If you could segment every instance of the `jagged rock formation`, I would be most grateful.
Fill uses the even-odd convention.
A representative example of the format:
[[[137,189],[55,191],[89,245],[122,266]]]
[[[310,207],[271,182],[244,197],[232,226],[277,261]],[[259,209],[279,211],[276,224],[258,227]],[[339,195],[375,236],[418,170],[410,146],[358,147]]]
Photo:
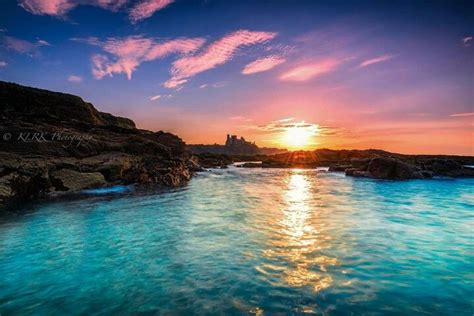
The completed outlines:
[[[185,143],[177,136],[164,132],[154,132],[137,129],[133,121],[96,110],[92,104],[85,102],[78,96],[27,87],[0,81],[0,205],[13,201],[27,199],[59,192],[74,192],[87,188],[117,184],[128,184],[135,183],[143,185],[177,186],[187,182],[190,178],[193,171],[200,170],[199,163],[186,148]]]

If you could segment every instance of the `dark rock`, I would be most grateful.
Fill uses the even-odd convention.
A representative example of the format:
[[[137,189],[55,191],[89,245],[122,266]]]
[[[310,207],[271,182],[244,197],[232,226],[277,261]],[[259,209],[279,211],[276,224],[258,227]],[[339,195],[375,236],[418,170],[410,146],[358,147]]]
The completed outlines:
[[[186,183],[191,177],[192,172],[200,170],[199,163],[186,148],[186,144],[176,135],[160,131],[156,132],[136,129],[133,121],[96,110],[92,104],[85,102],[78,96],[21,86],[13,83],[0,82],[0,130],[3,134],[8,133],[12,138],[0,141],[0,205],[15,200],[34,198],[58,191],[77,191],[91,187],[122,183],[127,184],[134,183],[161,186],[177,186]]]
[[[352,173],[352,176],[357,177],[371,177],[370,173],[366,171],[356,170],[355,169]]]
[[[384,179],[408,179],[419,178],[415,173],[419,170],[415,166],[396,159],[388,158],[373,158],[370,162],[367,168],[367,172],[369,176],[373,178]]]
[[[53,171],[50,176],[57,189],[64,191],[77,192],[81,190],[103,186],[107,184],[104,177],[101,173],[97,172],[91,172],[83,173],[75,171],[68,169],[62,169],[58,171]]]
[[[229,164],[233,163],[233,162],[232,158],[228,156],[223,154],[218,154],[205,153],[201,154],[197,155],[199,165],[203,167],[204,168],[226,168]]]
[[[403,180],[408,179],[415,179],[430,178],[432,177],[432,173],[428,171],[423,171],[414,165],[402,161],[397,159],[384,157],[377,158],[372,158],[365,169],[364,167],[365,163],[359,164],[360,168],[352,168],[346,169],[346,176],[362,177],[366,177],[378,179]]]
[[[371,160],[370,158],[353,158],[350,160],[352,168],[356,168],[360,170],[367,170],[368,167]]]
[[[419,171],[420,175],[420,178],[432,178],[434,175],[435,174],[431,171],[425,170],[421,170],[423,171]]]
[[[355,174],[353,173],[360,170],[356,168],[348,168],[346,169],[345,170],[345,175],[348,176],[352,176]]]
[[[352,165],[348,165],[346,164],[344,165],[331,165],[328,170],[328,171],[333,172],[345,172],[346,170],[347,169],[352,168]]]
[[[262,163],[248,162],[246,163],[242,163],[244,164],[239,165],[239,167],[246,168],[262,168]]]
[[[470,177],[474,176],[474,168],[465,167],[461,164],[451,159],[434,159],[429,161],[424,162],[424,166],[428,171],[432,171],[434,175],[438,176],[457,177]]]

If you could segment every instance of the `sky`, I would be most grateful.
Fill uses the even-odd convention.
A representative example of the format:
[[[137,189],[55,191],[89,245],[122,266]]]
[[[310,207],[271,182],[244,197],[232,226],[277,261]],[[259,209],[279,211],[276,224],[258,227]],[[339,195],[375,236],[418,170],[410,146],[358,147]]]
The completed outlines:
[[[359,149],[376,148],[402,153],[446,154],[474,155],[474,106],[473,102],[474,46],[474,1],[325,1],[139,0],[0,0],[0,80],[79,95],[100,110],[133,119],[139,128],[173,132],[189,143],[224,143],[227,133],[241,135],[261,146],[297,149]],[[304,137],[304,142],[294,141],[295,137]]]

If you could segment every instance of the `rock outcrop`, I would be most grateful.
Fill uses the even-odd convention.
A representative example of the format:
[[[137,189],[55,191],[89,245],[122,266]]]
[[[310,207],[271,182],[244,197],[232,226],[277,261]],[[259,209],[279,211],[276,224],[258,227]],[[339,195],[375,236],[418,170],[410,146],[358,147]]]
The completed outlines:
[[[204,168],[219,168],[223,169],[227,168],[227,166],[233,162],[232,158],[228,156],[223,154],[218,154],[205,153],[201,154],[197,154],[198,162],[199,165]]]
[[[367,166],[363,166],[358,168],[352,168],[346,169],[346,175],[352,176],[367,177],[379,179],[386,179],[399,180],[410,179],[425,178],[425,174],[422,173],[420,169],[415,166],[399,160],[391,158],[379,157],[381,158],[373,158],[368,162]]]
[[[241,167],[254,168],[304,168],[329,167],[330,172],[344,172],[348,176],[398,180],[409,179],[416,179],[438,177],[474,177],[474,168],[468,166],[474,166],[474,157],[470,156],[419,155],[403,155],[380,150],[341,150],[319,149],[314,151],[299,151],[268,156],[261,155],[253,156],[252,160],[262,162],[258,164],[250,163],[241,165]],[[249,157],[241,156],[232,156],[234,161],[249,161]]]
[[[63,169],[51,172],[50,177],[51,181],[55,183],[55,187],[58,189],[63,189],[66,191],[76,192],[85,189],[98,187],[105,186],[107,183],[102,173],[98,172],[80,172],[69,169]]]
[[[162,131],[154,132],[137,129],[133,121],[96,110],[92,104],[85,102],[77,96],[21,86],[13,83],[0,82],[0,205],[15,201],[38,197],[58,192],[76,192],[82,189],[120,184],[134,184],[156,186],[179,186],[190,180],[192,173],[200,169],[199,162],[186,148],[185,144],[179,137]]]
[[[474,176],[474,169],[462,166],[462,165],[452,160],[435,159],[430,161],[425,161],[425,163],[421,165],[409,163],[396,158],[384,157],[377,157],[365,161],[365,163],[359,160],[348,168],[344,169],[347,176],[362,177],[366,177],[378,179],[403,180],[410,179],[422,179],[431,178],[435,176],[458,177],[470,177]]]

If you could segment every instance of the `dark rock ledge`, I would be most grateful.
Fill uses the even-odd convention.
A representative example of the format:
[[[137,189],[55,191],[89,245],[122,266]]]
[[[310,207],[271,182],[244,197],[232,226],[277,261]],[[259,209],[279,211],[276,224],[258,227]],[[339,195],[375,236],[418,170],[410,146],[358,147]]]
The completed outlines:
[[[342,167],[337,165],[329,170],[336,171],[344,171],[347,176],[360,177],[365,177],[379,179],[399,180],[414,179],[424,179],[436,177],[474,177],[474,168],[465,167],[456,161],[448,159],[436,158],[426,160],[422,163],[418,164],[410,163],[399,159],[388,157],[379,157],[360,160],[355,160],[353,165],[348,166],[346,165]]]
[[[154,132],[137,129],[133,121],[96,110],[92,104],[84,102],[80,97],[22,86],[0,81],[0,206],[15,202],[63,192],[77,192],[84,189],[108,186],[116,184],[136,184],[146,186],[173,187],[185,184],[191,177],[193,172],[201,170],[198,159],[187,150],[185,144],[179,137],[162,131]]]
[[[474,177],[474,168],[466,166],[474,166],[474,157],[470,156],[436,155],[407,155],[392,153],[385,151],[372,149],[364,150],[340,150],[318,149],[314,151],[301,151],[268,156],[261,155],[252,157],[256,161],[261,163],[245,163],[239,166],[246,168],[306,168],[311,169],[319,167],[329,167],[329,172],[344,172],[347,176],[394,180],[417,179],[423,179],[435,177]],[[248,161],[249,157],[241,157],[233,156],[233,161]]]

